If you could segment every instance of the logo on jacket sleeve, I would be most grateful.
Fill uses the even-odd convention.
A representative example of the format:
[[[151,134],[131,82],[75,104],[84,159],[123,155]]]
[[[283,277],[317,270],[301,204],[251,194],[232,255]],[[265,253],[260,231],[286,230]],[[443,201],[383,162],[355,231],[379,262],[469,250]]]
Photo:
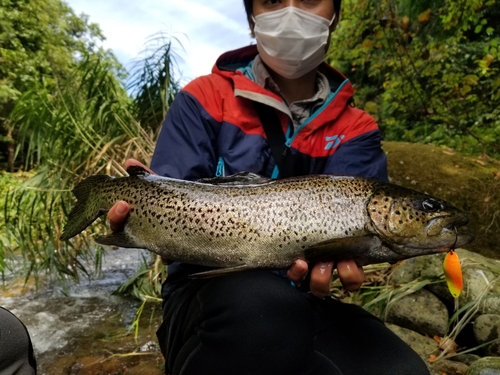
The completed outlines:
[[[325,137],[325,141],[328,142],[325,147],[324,149],[327,150],[333,149],[337,147],[345,137],[345,135],[336,135],[332,136],[329,136]]]

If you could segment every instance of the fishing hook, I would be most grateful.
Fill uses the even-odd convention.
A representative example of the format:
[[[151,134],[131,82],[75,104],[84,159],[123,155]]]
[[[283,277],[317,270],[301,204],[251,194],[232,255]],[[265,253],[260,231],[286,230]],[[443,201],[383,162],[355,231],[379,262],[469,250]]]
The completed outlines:
[[[454,244],[450,247],[450,251],[454,251],[456,249],[456,245],[458,240],[458,231],[456,226],[454,227],[456,236],[455,239]]]

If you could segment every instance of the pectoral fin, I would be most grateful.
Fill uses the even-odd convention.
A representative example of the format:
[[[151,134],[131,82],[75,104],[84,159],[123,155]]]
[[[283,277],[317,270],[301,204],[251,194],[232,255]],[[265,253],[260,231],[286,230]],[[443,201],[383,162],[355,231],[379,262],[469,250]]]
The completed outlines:
[[[196,273],[189,275],[189,278],[194,279],[201,279],[214,277],[221,276],[227,274],[236,272],[240,272],[252,269],[254,268],[248,266],[244,264],[245,265],[240,265],[232,267],[223,268],[219,268],[207,271]]]
[[[107,235],[97,237],[94,242],[104,245],[121,247],[126,248],[145,248],[144,244],[138,243],[136,238],[127,233],[122,231],[123,232],[114,232]]]
[[[339,260],[344,259],[355,259],[361,256],[368,251],[382,246],[382,242],[377,236],[366,236],[350,237],[338,238],[325,241],[315,244],[305,249],[304,254],[306,260],[311,262]]]

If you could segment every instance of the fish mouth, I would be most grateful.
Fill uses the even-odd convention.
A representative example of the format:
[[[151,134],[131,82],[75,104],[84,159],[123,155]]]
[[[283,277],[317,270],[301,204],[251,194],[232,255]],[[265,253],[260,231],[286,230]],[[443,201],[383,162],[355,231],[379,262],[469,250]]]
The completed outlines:
[[[461,214],[459,215],[445,215],[434,217],[428,221],[426,227],[426,231],[429,236],[443,235],[444,234],[448,235],[449,231],[457,233],[459,228],[466,225],[469,220],[468,216],[465,214]]]
[[[455,242],[452,246],[452,249],[463,246],[473,241],[474,235],[470,233],[462,231],[463,232],[459,231],[459,228],[468,224],[470,218],[465,214],[461,214],[454,218],[454,220],[444,227],[443,230],[450,231],[454,233],[455,238]]]
[[[428,221],[426,229],[427,235],[431,238],[441,238],[443,243],[442,247],[445,249],[452,249],[463,246],[471,242],[475,238],[472,234],[460,230],[460,228],[464,226],[468,223],[469,219],[466,214],[463,213],[458,215],[445,215],[434,218]]]
[[[452,250],[456,248],[461,247],[473,241],[474,237],[474,235],[470,233],[466,232],[462,232],[458,231],[458,226],[453,226],[449,227],[443,228],[443,233],[444,231],[448,232],[452,232],[453,233],[448,233],[448,235],[454,236],[455,240],[453,244],[451,245],[450,249]]]

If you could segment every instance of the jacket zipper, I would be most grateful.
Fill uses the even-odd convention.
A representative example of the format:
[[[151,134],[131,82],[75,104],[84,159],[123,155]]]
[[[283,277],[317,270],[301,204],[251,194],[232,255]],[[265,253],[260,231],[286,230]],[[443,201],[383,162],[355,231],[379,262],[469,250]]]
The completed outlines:
[[[317,109],[312,115],[301,124],[293,134],[291,134],[293,125],[290,121],[287,131],[286,138],[286,147],[290,147],[297,134],[315,118],[332,102],[343,87],[350,80],[345,80],[338,88],[334,93],[330,92],[328,96],[322,106]]]

